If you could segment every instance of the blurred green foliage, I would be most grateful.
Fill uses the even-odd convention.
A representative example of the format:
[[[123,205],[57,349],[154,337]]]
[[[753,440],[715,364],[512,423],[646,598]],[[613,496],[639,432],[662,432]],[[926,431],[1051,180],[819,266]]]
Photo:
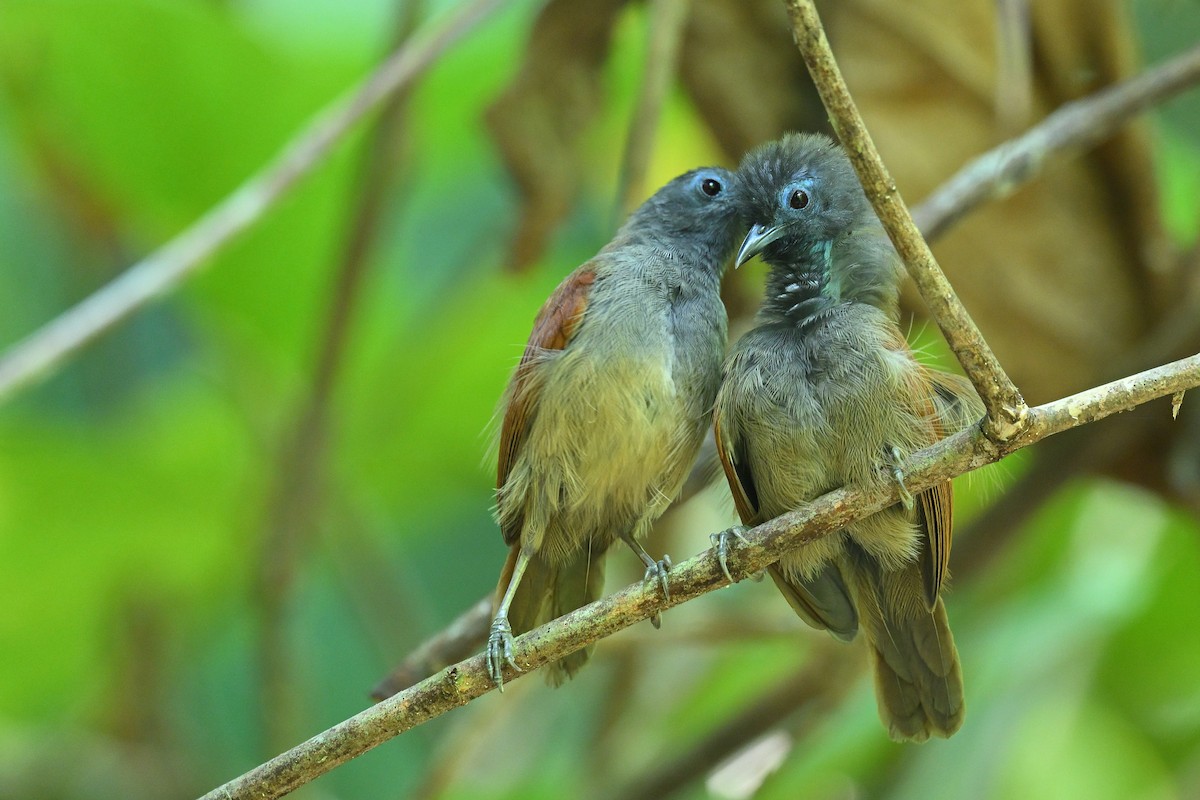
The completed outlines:
[[[186,286],[96,343],[48,380],[0,408],[0,797],[186,797],[225,781],[272,754],[262,716],[256,580],[285,438],[303,404],[355,207],[364,137],[360,131],[279,207]],[[503,241],[515,218],[513,191],[480,124],[481,111],[514,72],[535,7],[515,4],[439,62],[412,99],[400,177],[391,185],[331,407],[331,445],[310,523],[316,531],[287,604],[286,660],[299,713],[290,734],[295,742],[362,709],[367,691],[397,659],[493,587],[504,552],[489,515],[491,468],[485,459],[489,418],[538,306],[560,277],[608,239],[618,160],[637,81],[645,17],[633,10],[618,31],[609,78],[611,101],[585,143],[591,156],[586,195],[544,262],[524,276],[502,271]],[[302,122],[364,73],[386,48],[397,5],[386,0],[6,0],[0,7],[0,346],[16,341],[187,225],[262,164]],[[969,722],[955,739],[912,749],[885,741],[866,681],[767,778],[758,797],[1168,798],[1200,793],[1200,551],[1195,520],[1146,495],[1110,484],[1078,483],[1042,511],[1018,544],[949,601],[968,680]],[[405,735],[303,791],[308,797],[562,797],[605,792],[681,750],[802,663],[813,641],[771,591],[748,583],[671,612],[659,637],[637,628],[600,645],[597,664],[556,693],[532,679]],[[660,131],[651,185],[719,155],[682,96],[671,96]],[[1164,191],[1179,236],[1194,230],[1200,154],[1194,130],[1165,124]],[[717,490],[677,517],[669,547],[676,556],[698,551],[730,515]],[[967,517],[1002,491],[1003,478],[959,483]],[[708,626],[720,620],[760,620],[758,639],[706,637]],[[622,553],[615,580],[637,577]]]

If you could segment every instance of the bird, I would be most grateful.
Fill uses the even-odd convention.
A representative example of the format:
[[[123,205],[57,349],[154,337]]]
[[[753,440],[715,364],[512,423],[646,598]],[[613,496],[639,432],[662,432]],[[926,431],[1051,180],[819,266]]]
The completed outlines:
[[[895,480],[902,502],[787,554],[767,570],[777,587],[804,622],[849,642],[862,629],[873,666],[879,714],[893,739],[917,741],[952,735],[962,724],[964,709],[961,667],[941,595],[947,576],[952,534],[952,485],[948,481],[913,496],[904,484],[904,462],[913,453],[981,419],[983,406],[967,379],[928,367],[916,359],[899,326],[898,296],[903,264],[870,206],[845,151],[823,134],[791,133],[748,152],[737,169],[742,214],[749,229],[734,262],[738,267],[757,254],[769,265],[765,296],[752,328],[734,346],[724,364],[722,383],[714,409],[714,433],[721,462],[743,526],[760,524],[840,486]],[[744,526],[717,535],[717,556],[727,575],[726,556]]]
[[[727,318],[719,293],[721,279],[745,230],[739,221],[735,174],[728,169],[709,167],[689,171],[665,184],[630,215],[609,243],[563,280],[539,311],[523,355],[502,397],[495,516],[509,552],[497,587],[486,653],[488,673],[502,691],[505,665],[521,671],[513,656],[514,636],[601,597],[606,551],[618,538],[628,544],[646,566],[645,580],[658,582],[668,600],[670,557],[655,561],[639,543],[678,494],[709,427],[727,341]],[[586,648],[548,665],[548,680],[553,686],[574,675],[590,656]]]

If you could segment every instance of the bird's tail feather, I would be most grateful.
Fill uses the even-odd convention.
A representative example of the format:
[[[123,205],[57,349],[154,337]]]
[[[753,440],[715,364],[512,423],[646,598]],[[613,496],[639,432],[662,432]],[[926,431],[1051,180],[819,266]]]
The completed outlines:
[[[927,610],[922,597],[919,570],[915,563],[907,569],[885,572],[866,557],[855,560],[853,582],[860,616],[875,674],[876,693],[880,716],[893,739],[923,741],[932,736],[949,737],[961,727],[964,714],[963,685],[959,660],[943,603],[939,598],[932,611]]]
[[[591,552],[585,548],[580,550],[572,560],[562,565],[551,565],[540,557],[533,557],[526,568],[509,609],[509,621],[514,635],[519,635],[598,599],[602,595],[604,579],[604,554]],[[588,661],[592,648],[588,647],[570,654],[546,667],[547,682],[556,687],[572,676]],[[517,557],[518,547],[513,547],[503,570],[495,602],[497,606],[508,585]]]

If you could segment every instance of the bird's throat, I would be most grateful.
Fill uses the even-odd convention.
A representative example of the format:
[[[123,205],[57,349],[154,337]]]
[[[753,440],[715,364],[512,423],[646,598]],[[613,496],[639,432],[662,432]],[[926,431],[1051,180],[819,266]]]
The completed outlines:
[[[801,326],[839,302],[828,282],[828,270],[803,264],[786,266],[773,266],[768,278],[763,306],[763,314],[779,321]]]

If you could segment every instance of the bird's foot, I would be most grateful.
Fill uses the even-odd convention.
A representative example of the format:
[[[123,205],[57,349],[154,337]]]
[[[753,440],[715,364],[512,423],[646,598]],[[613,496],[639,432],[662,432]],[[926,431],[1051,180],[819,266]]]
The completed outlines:
[[[488,673],[499,690],[503,693],[503,670],[505,663],[518,672],[523,672],[514,659],[514,639],[509,621],[503,616],[494,618],[491,626],[486,651],[486,662]]]
[[[912,510],[914,507],[914,498],[912,494],[908,489],[905,483],[902,465],[903,460],[899,451],[896,447],[891,447],[892,463],[892,474],[899,486],[900,494],[900,499],[906,510]]]
[[[743,525],[737,525],[710,535],[710,541],[716,552],[717,558],[722,571],[730,583],[734,583],[727,564],[727,558],[730,548],[730,538],[735,538],[743,544],[751,544],[744,534],[749,528]]]
[[[665,601],[670,601],[670,594],[668,582],[668,572],[672,565],[671,557],[665,553],[663,558],[656,562],[647,563],[644,579],[648,583],[657,581],[662,590]],[[661,627],[661,619],[659,614],[654,614],[650,620],[653,626],[657,629]]]

